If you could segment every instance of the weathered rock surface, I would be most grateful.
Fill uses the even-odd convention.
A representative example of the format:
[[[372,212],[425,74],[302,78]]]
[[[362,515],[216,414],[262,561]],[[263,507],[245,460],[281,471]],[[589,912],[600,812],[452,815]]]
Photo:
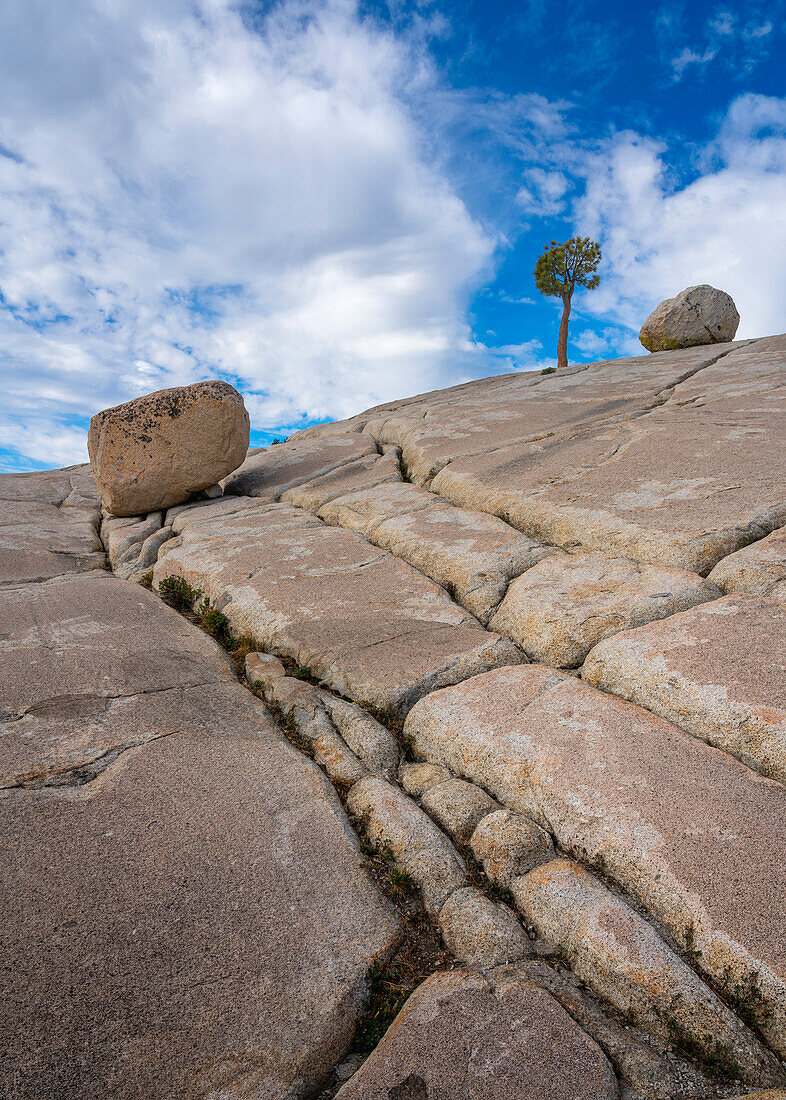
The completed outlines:
[[[698,967],[716,980],[754,991],[753,1009],[760,1000],[759,1027],[777,1051],[786,1052],[786,869],[781,854],[786,838],[786,788],[754,773],[738,761],[634,705],[603,694],[571,676],[538,666],[519,666],[479,676],[421,700],[408,715],[404,731],[420,755],[482,785],[508,807],[532,817],[577,858],[604,865],[608,874],[644,904],[682,946],[692,945]]]
[[[375,451],[348,462],[322,475],[309,480],[298,486],[285,490],[279,497],[283,501],[319,514],[320,510],[334,500],[355,492],[376,490],[382,494],[388,484],[401,484],[402,480],[397,449],[381,456]],[[367,437],[359,436],[358,440],[362,448],[367,446]]]
[[[263,449],[251,450],[240,467],[224,484],[225,493],[237,496],[249,496],[270,502],[278,500],[285,491],[327,475],[349,464],[371,456],[378,456],[377,448],[369,437],[356,433],[346,435],[328,433],[316,440],[295,439]]]
[[[347,745],[363,762],[371,773],[390,779],[395,778],[400,760],[400,748],[394,735],[384,726],[373,718],[363,709],[345,700],[339,699],[327,692],[320,691],[319,696],[325,709]]]
[[[374,1076],[408,1009],[350,1085],[364,1096],[485,1095],[585,1095],[574,1038],[607,1051],[628,1100],[706,1100],[742,1090],[731,1078],[718,1084],[702,1074],[700,1056],[757,1082],[780,1080],[770,1058],[740,1022],[751,1020],[776,1051],[786,1054],[786,880],[783,861],[786,786],[751,769],[776,773],[782,713],[781,535],[786,519],[783,384],[786,336],[570,368],[555,375],[505,375],[386,405],[249,455],[238,472],[182,502],[104,519],[89,468],[0,478],[0,677],[3,681],[0,813],[9,840],[2,914],[11,1035],[2,1089],[21,1100],[68,1096],[304,1098],[341,1085],[362,1059],[348,1051],[370,964],[383,961],[399,934],[396,919],[360,865],[365,862],[338,800],[304,751],[334,780],[361,830],[419,884],[432,921],[423,921],[415,895],[400,893],[408,938],[392,968],[431,956],[438,926],[455,958],[485,969],[520,954],[514,982],[541,985],[537,1013],[524,1017],[493,974],[478,1005],[458,999],[429,1015],[428,1050],[404,1076]],[[274,712],[237,682],[223,653],[183,619],[117,576],[143,581],[155,562],[155,580],[180,575],[203,592],[247,646],[246,681]],[[491,881],[522,893],[530,935],[511,911],[469,884],[470,868],[440,827],[473,850]],[[583,666],[581,677],[525,664],[523,648],[537,660]],[[581,868],[557,860],[555,847],[604,876],[607,886]],[[556,1028],[549,992],[575,1021]],[[403,737],[397,724],[414,703]]]
[[[626,628],[666,617],[699,603],[716,598],[720,593],[715,586],[688,571],[643,565],[597,553],[571,555],[561,554],[548,557],[512,582],[505,598],[489,624],[491,629],[510,637],[520,645],[532,660],[558,667],[575,667],[581,664],[594,645],[604,638]]]
[[[573,970],[588,986],[632,1020],[665,1039],[678,1039],[722,1064],[729,1075],[760,1086],[786,1084],[786,1074],[775,1057],[763,1047],[726,1006],[659,936],[655,929],[595,877],[571,861],[557,859],[513,881],[512,889],[518,907],[540,934],[567,950]]]
[[[192,493],[210,487],[236,469],[245,459],[249,438],[249,420],[241,395],[228,383],[212,380],[153,393],[100,412],[92,418],[88,438],[88,448],[99,494],[106,509],[115,516],[134,516],[168,507],[184,500]]]
[[[503,904],[496,903],[475,887],[465,887],[452,893],[439,912],[438,924],[447,947],[459,962],[484,970],[518,961],[532,954],[532,944],[512,910]]]
[[[90,469],[87,465],[72,467],[64,470],[17,474],[5,474],[0,477],[0,585],[48,579],[53,577],[105,568],[106,558],[97,531],[100,514],[100,505]]]
[[[732,1100],[786,1100],[786,1090],[776,1089],[760,1091],[753,1093],[746,1093],[735,1098]]]
[[[781,382],[786,364],[786,337],[773,338],[714,349],[712,360],[653,402],[652,411],[625,422],[601,424],[581,430],[557,432],[536,442],[506,446],[450,462],[431,483],[431,489],[460,506],[495,513],[530,537],[570,550],[582,547],[633,560],[690,569],[704,575],[723,557],[786,523],[786,453],[782,442],[786,400]],[[616,393],[618,375],[607,373],[607,393]],[[698,352],[659,354],[657,362]],[[580,373],[565,380],[578,389],[583,378]]]
[[[552,838],[530,819],[519,813],[504,809],[495,811],[482,819],[477,826],[471,838],[471,847],[474,855],[482,864],[489,879],[507,888],[515,877],[525,875],[535,867],[555,859]]]
[[[461,457],[496,451],[552,436],[562,440],[586,425],[636,418],[664,400],[672,388],[731,348],[726,346],[665,353],[654,359],[643,357],[581,365],[546,377],[530,373],[507,375],[466,384],[373,409],[347,422],[349,430],[361,429],[380,444],[391,443],[402,447],[402,460],[412,480],[421,485],[431,480],[446,464]],[[302,434],[317,439],[325,430],[315,427]]]
[[[421,797],[421,804],[428,814],[456,841],[461,844],[468,843],[476,827],[483,817],[494,811],[499,809],[499,804],[477,785],[458,779],[451,779],[446,782],[428,788]]]
[[[212,600],[226,614],[235,632],[252,634],[265,649],[287,657],[308,668],[330,688],[354,700],[381,708],[405,710],[426,691],[490,667],[522,661],[522,655],[511,642],[484,630],[476,620],[450,600],[444,590],[396,558],[354,534],[328,526],[299,509],[283,504],[259,504],[226,515],[224,500],[214,506],[222,509],[220,521],[210,521],[210,505],[191,512],[179,538],[166,544],[154,570],[155,584],[170,575],[182,576]]]
[[[684,290],[673,298],[662,301],[646,319],[639,333],[640,342],[650,352],[662,352],[680,348],[688,348],[701,345],[723,343],[733,340],[739,325],[740,318],[731,295],[705,284],[701,284]]]
[[[397,772],[400,755],[398,743],[392,733],[361,708],[297,678],[288,676],[281,661],[269,654],[251,653],[245,659],[246,677],[253,688],[262,687],[266,701],[291,720],[316,761],[335,782],[350,785],[369,773],[392,779]]]
[[[407,483],[385,485],[373,490],[366,489],[333,498],[314,511],[327,522],[358,532],[370,541],[400,557],[447,589],[459,603],[486,624],[503,597],[509,581],[554,551],[521,534],[497,518],[454,507],[425,491]],[[287,498],[297,502],[308,500],[302,490],[297,498],[287,493]]]
[[[349,794],[347,804],[349,810],[359,821],[361,829],[371,840],[390,851],[397,865],[411,876],[421,890],[424,906],[432,916],[436,916],[450,895],[456,890],[467,885],[465,864],[451,843],[423,811],[394,785],[379,778],[369,777],[355,784]]]
[[[786,606],[776,601],[736,593],[667,619],[617,635],[600,644],[589,656],[581,676],[595,686],[643,706],[688,732],[730,753],[754,769],[782,781],[786,781]]]
[[[348,1046],[364,995],[366,971],[392,948],[399,934],[396,916],[360,867],[361,854],[328,781],[281,737],[261,703],[236,681],[216,645],[148,592],[102,573],[2,589],[3,774],[0,936],[4,965],[0,1092],[43,1100],[77,1097],[274,1096],[293,1100],[309,1095]]]
[[[101,524],[100,533],[113,572],[124,579],[138,579],[155,564],[161,546],[173,536],[173,529],[169,526],[163,526],[163,512],[157,511],[141,517],[121,517],[106,516]]]
[[[467,969],[434,974],[415,991],[376,1050],[338,1094],[337,1100],[501,1100],[618,1100],[618,1087],[611,1067],[602,1051],[578,1026],[550,994],[519,975],[514,967],[483,976]]]
[[[332,499],[319,507],[318,514],[328,524],[343,527],[362,535],[371,542],[376,528],[387,520],[400,516],[409,516],[436,503],[443,503],[438,497],[407,482],[397,482],[372,490],[361,489]]]
[[[709,578],[723,593],[743,592],[786,602],[786,526],[721,560],[713,569]]]
[[[417,763],[402,763],[399,770],[399,780],[405,791],[416,798],[420,798],[428,789],[453,778],[450,772],[442,766],[419,762]]]
[[[331,720],[312,687],[294,678],[286,677],[273,685],[265,694],[266,702],[275,703],[278,710],[291,720],[300,738],[300,747],[305,746],[314,759],[333,781],[348,787],[368,774],[368,769],[346,743]]]
[[[601,1004],[575,975],[562,967],[557,970],[538,958],[519,963],[518,970],[522,975],[550,992],[587,1034],[599,1044],[611,1061],[622,1084],[629,1087],[621,1095],[632,1100],[673,1100],[691,1097],[704,1099],[714,1093],[713,1081],[692,1062],[670,1049],[662,1050],[647,1033],[603,1010]]]

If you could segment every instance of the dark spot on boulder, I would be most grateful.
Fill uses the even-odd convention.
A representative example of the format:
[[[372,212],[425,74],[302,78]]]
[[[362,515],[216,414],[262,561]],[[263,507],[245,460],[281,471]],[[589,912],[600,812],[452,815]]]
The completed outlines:
[[[390,1100],[428,1100],[428,1091],[426,1083],[421,1077],[415,1074],[410,1074],[406,1079],[396,1086],[389,1090],[388,1096]]]

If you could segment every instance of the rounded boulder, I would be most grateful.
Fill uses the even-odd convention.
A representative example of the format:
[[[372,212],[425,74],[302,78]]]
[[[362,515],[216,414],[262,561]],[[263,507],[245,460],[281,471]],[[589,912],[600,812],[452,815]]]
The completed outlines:
[[[740,318],[731,295],[705,284],[684,289],[674,298],[662,301],[645,321],[639,332],[640,343],[650,352],[657,352],[731,341],[736,334]]]
[[[167,508],[185,500],[193,493],[207,488],[234,471],[245,459],[249,441],[249,418],[241,395],[227,382],[212,380],[191,385],[158,391],[100,412],[91,419],[88,440],[88,451],[99,494],[106,509],[115,516],[131,516]]]

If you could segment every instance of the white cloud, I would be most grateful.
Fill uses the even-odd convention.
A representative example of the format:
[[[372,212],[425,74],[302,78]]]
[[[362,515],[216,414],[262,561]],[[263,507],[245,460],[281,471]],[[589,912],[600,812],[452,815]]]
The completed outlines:
[[[36,460],[76,461],[84,456],[82,434],[63,423],[144,391],[218,373],[240,378],[256,428],[297,423],[299,418],[340,417],[389,397],[443,385],[457,365],[483,372],[463,314],[469,293],[487,269],[495,241],[476,224],[430,156],[425,138],[403,96],[425,95],[437,81],[418,39],[390,33],[359,17],[351,0],[287,0],[250,28],[227,0],[86,0],[78,17],[58,0],[12,0],[0,11],[0,95],[7,108],[0,121],[0,363],[5,401],[0,414],[0,438]]]
[[[726,11],[722,11],[708,22],[708,28],[710,32],[716,35],[726,37],[734,34],[736,20],[733,13]]]
[[[682,187],[674,187],[668,172],[664,145],[631,133],[618,134],[585,164],[586,193],[576,207],[577,227],[601,241],[604,255],[604,277],[600,288],[584,299],[585,310],[637,329],[656,303],[690,285],[707,282],[732,294],[741,315],[739,338],[779,333],[785,328],[782,287],[786,284],[786,122],[786,100],[746,94],[734,101],[703,158],[704,172]]]
[[[686,69],[691,65],[704,66],[714,59],[717,55],[717,50],[713,47],[707,47],[701,54],[691,48],[685,47],[671,61],[673,79],[677,82],[681,80]]]
[[[569,186],[567,178],[562,172],[545,170],[540,167],[530,167],[523,172],[524,185],[518,192],[516,198],[525,213],[546,217],[556,216],[565,209],[565,196]]]
[[[619,355],[634,355],[642,353],[642,348],[638,341],[631,339],[630,334],[617,327],[605,327],[599,330],[587,328],[577,332],[579,318],[575,318],[572,325],[572,330],[570,334],[570,345],[578,348],[585,357],[592,360],[615,357]]]
[[[757,39],[764,38],[773,32],[773,24],[769,21],[765,21],[764,23],[756,25],[750,25],[743,29],[743,37],[750,39]]]

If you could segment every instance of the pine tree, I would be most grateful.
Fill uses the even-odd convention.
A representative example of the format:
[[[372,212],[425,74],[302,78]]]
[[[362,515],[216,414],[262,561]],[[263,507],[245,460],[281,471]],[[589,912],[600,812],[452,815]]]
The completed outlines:
[[[567,339],[572,296],[576,286],[593,289],[599,285],[600,277],[595,273],[602,256],[600,246],[589,238],[574,237],[563,243],[553,241],[546,246],[536,265],[534,276],[537,288],[544,295],[562,297],[563,307],[558,343],[557,360],[558,367],[567,367]]]

